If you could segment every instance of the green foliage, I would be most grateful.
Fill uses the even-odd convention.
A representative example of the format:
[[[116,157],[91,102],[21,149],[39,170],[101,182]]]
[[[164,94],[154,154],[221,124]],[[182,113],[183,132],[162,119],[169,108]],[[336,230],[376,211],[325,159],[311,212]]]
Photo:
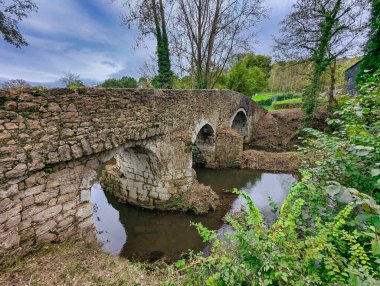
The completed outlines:
[[[272,61],[271,57],[266,56],[262,55],[256,55],[252,53],[247,53],[249,54],[243,54],[238,57],[238,61],[245,61],[246,65],[248,68],[257,67],[261,69],[267,76],[269,79],[271,68],[271,61]]]
[[[191,89],[192,87],[192,79],[190,76],[186,76],[181,78],[175,75],[173,77],[173,88],[176,89]]]
[[[270,64],[269,58],[264,56],[259,56],[248,54],[241,60],[236,63],[231,69],[228,75],[227,86],[230,89],[239,92],[251,97],[254,93],[260,92],[268,88],[268,83]]]
[[[167,33],[166,28],[166,20],[163,16],[161,19],[161,27],[158,23],[158,18],[156,21],[156,32],[157,46],[158,68],[158,72],[157,79],[155,87],[158,88],[171,89],[173,85],[173,73],[171,70],[170,54],[169,49],[169,45]],[[165,14],[161,13],[161,17]]]
[[[371,24],[371,31],[369,35],[369,39],[365,48],[365,55],[360,65],[361,70],[358,76],[359,79],[364,76],[366,71],[372,74],[376,71],[380,69],[380,0],[372,0],[372,6],[371,21],[370,26]]]
[[[259,105],[264,106],[270,106],[274,103],[277,102],[281,102],[291,100],[289,101],[294,100],[297,102],[301,101],[298,94],[290,93],[285,93],[283,94],[269,94],[255,95],[251,97],[253,101],[257,102]]]
[[[137,88],[138,86],[138,85],[135,79],[132,77],[125,76],[120,79],[113,79],[113,78],[105,80],[101,85],[100,83],[100,87],[109,88]]]
[[[177,265],[187,273],[183,278],[186,285],[317,285],[331,283],[347,284],[353,280],[360,281],[361,285],[374,285],[375,279],[378,278],[376,256],[372,251],[371,244],[367,243],[373,239],[366,237],[363,241],[362,232],[363,228],[368,231],[373,227],[366,224],[349,224],[354,212],[354,204],[350,203],[327,221],[323,221],[317,216],[312,216],[312,209],[317,206],[316,202],[306,203],[305,197],[309,191],[318,191],[316,187],[309,187],[309,181],[305,180],[295,186],[281,209],[280,216],[276,223],[269,228],[265,226],[259,212],[248,195],[236,190],[234,192],[243,196],[247,203],[247,208],[238,216],[230,216],[226,219],[235,232],[228,235],[227,241],[219,238],[215,232],[210,231],[200,224],[196,226],[204,241],[212,242],[211,255],[205,258],[201,254],[193,257],[185,267],[183,260]],[[313,228],[306,227],[311,224],[315,224]],[[356,273],[352,273],[352,269],[356,269]]]
[[[273,109],[276,110],[284,109],[299,108],[302,106],[302,102],[301,98],[296,98],[292,99],[289,99],[281,101],[273,102],[272,105]]]
[[[204,241],[212,243],[210,256],[205,257],[201,254],[191,256],[188,262],[182,261],[178,264],[185,285],[378,285],[380,277],[380,207],[370,195],[377,195],[380,175],[379,160],[380,149],[379,142],[379,117],[380,73],[367,79],[367,83],[362,86],[360,95],[345,102],[344,106],[336,112],[336,118],[329,121],[332,130],[328,135],[311,129],[306,129],[306,134],[312,137],[305,140],[308,145],[304,148],[310,159],[304,163],[308,170],[301,170],[302,180],[293,186],[281,209],[277,220],[271,227],[264,224],[259,212],[248,195],[235,189],[234,193],[242,196],[248,204],[241,214],[228,215],[227,221],[234,231],[222,238],[214,231],[209,230],[200,224],[195,225]]]
[[[380,130],[380,72],[376,72],[374,76],[367,78],[366,83],[362,85],[358,96],[349,100],[345,101],[343,107],[334,114],[336,118],[328,120],[332,132],[327,134],[311,129],[305,129],[312,137],[306,140],[308,147],[306,151],[315,153],[317,158],[312,158],[308,166],[313,169],[313,173],[321,182],[326,175],[332,180],[340,182],[343,186],[353,187],[363,192],[375,197],[376,201],[380,204],[380,197],[379,193],[380,183],[380,175],[378,170],[380,169],[380,142],[379,138]]]
[[[82,80],[76,80],[74,81],[73,81],[67,85],[67,88],[76,89],[86,87],[84,83],[83,84]]]

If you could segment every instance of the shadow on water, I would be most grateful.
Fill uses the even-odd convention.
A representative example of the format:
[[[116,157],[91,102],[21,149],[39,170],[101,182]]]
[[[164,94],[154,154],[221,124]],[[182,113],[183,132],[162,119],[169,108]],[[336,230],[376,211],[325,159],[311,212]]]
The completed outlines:
[[[248,193],[259,208],[262,214],[270,224],[275,218],[269,206],[268,195],[280,206],[283,202],[292,184],[296,179],[290,174],[275,174],[255,171],[241,170],[223,170],[197,169],[198,180],[205,185],[209,185],[221,196],[221,206],[214,212],[201,216],[197,216],[189,213],[175,212],[164,212],[145,210],[120,203],[111,195],[104,192],[98,183],[93,186],[91,198],[95,210],[94,217],[98,240],[103,243],[103,250],[110,253],[123,256],[132,259],[154,261],[160,259],[171,261],[180,258],[189,248],[197,252],[203,250],[205,246],[194,227],[190,226],[190,222],[202,222],[207,228],[223,231],[226,227],[223,223],[222,219],[227,212],[240,210],[245,201],[225,191],[236,187]]]

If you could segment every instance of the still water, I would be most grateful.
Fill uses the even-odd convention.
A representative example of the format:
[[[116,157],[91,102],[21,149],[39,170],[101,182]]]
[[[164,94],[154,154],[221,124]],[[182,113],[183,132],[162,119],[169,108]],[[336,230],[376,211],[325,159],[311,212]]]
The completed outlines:
[[[240,210],[244,204],[244,200],[228,192],[233,188],[238,188],[249,194],[267,222],[272,223],[275,217],[269,205],[269,197],[280,206],[288,193],[292,183],[297,180],[292,174],[278,174],[247,170],[224,170],[196,169],[198,181],[209,186],[221,196],[221,206],[215,211],[203,216],[197,216],[189,213],[175,212],[164,212],[145,210],[119,203],[112,195],[104,192],[98,182],[93,186],[91,194],[91,201],[94,206],[94,218],[98,241],[102,243],[102,249],[107,252],[137,260],[152,260],[163,259],[169,261],[178,259],[182,255],[191,249],[197,252],[204,249],[205,245],[190,222],[201,222],[210,229],[223,231],[226,227],[222,220],[226,213]]]

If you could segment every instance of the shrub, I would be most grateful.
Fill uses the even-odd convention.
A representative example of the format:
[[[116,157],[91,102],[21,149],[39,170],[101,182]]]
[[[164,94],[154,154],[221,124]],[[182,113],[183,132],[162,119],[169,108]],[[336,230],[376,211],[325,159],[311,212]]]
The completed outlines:
[[[205,257],[201,254],[191,256],[187,264],[182,260],[177,265],[184,274],[182,278],[186,285],[332,285],[378,285],[380,260],[380,207],[371,196],[372,194],[379,203],[380,169],[380,143],[378,139],[380,135],[380,72],[376,74],[368,79],[361,88],[360,95],[345,102],[343,107],[335,113],[335,118],[328,121],[331,128],[330,133],[324,133],[311,129],[305,129],[308,136],[305,140],[306,145],[302,150],[308,153],[309,159],[305,161],[306,170],[301,171],[302,180],[293,186],[281,209],[278,220],[270,227],[265,226],[259,212],[248,195],[236,190],[233,191],[247,200],[247,208],[240,214],[226,218],[233,231],[222,240],[215,231],[211,231],[196,223],[197,230],[205,242],[212,243],[211,254]]]
[[[273,109],[278,110],[283,109],[300,108],[302,104],[301,98],[296,98],[294,99],[285,100],[281,101],[273,102],[272,105]]]

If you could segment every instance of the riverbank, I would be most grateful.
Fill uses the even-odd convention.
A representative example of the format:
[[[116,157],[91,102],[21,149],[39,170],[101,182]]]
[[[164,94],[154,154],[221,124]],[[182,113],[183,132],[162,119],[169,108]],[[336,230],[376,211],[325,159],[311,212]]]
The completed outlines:
[[[0,269],[0,285],[67,285],[140,285],[144,286],[163,285],[161,283],[172,277],[169,268],[166,264],[152,264],[133,262],[121,257],[115,256],[102,252],[98,246],[93,244],[77,243],[61,243],[57,244],[46,244],[37,251],[17,260],[10,266],[6,266]]]
[[[301,166],[301,154],[298,152],[271,152],[255,150],[246,150],[243,154],[243,160],[242,158],[241,168],[243,169],[262,170],[276,172],[284,172],[297,173]]]

